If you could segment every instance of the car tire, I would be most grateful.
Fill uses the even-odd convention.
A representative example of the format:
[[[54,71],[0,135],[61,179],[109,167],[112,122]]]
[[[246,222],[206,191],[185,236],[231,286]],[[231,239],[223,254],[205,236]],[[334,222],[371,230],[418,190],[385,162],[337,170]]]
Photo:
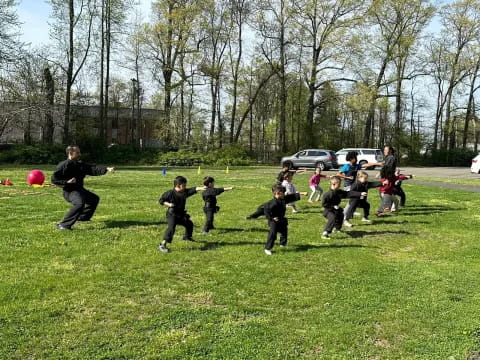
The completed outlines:
[[[287,167],[290,171],[291,168],[292,170],[294,169],[293,164],[291,161],[286,161],[283,163],[283,167]]]
[[[327,169],[326,168],[326,167],[324,163],[320,161],[321,162],[317,162],[315,166],[316,168],[320,168],[322,171]]]

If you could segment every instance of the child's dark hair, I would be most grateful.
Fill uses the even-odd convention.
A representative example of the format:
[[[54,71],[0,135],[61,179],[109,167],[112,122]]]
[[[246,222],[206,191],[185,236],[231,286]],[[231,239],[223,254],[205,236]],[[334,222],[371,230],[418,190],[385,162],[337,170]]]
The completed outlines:
[[[357,152],[353,151],[349,152],[348,152],[346,156],[346,161],[351,161],[349,160],[357,159]]]
[[[174,186],[185,184],[187,183],[187,179],[185,177],[181,176],[177,176],[174,180]]]
[[[394,155],[396,151],[395,150],[393,146],[389,145],[385,145],[385,147],[389,149],[389,153],[393,155]]]
[[[203,178],[203,184],[204,186],[208,186],[215,181],[213,177],[207,176]]]
[[[286,188],[284,186],[280,185],[275,185],[272,190],[274,194],[275,193],[284,193],[286,192]]]

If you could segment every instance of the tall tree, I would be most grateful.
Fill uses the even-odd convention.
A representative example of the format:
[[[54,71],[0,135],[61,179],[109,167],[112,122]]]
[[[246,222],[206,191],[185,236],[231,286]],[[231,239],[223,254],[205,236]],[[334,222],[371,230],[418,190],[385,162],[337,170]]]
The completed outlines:
[[[50,59],[57,63],[64,72],[66,76],[65,85],[65,103],[63,133],[63,142],[68,144],[71,140],[70,125],[72,90],[74,84],[87,59],[91,49],[92,39],[92,28],[96,10],[95,5],[93,0],[49,0],[52,7],[52,17],[56,20],[51,31],[51,36],[57,43],[60,59],[57,61]]]
[[[460,0],[451,4],[445,5],[441,11],[441,19],[443,26],[442,35],[451,40],[451,45],[447,55],[447,59],[450,70],[450,75],[446,92],[446,97],[445,118],[442,147],[451,149],[455,148],[455,134],[451,112],[451,108],[454,90],[457,85],[468,75],[468,68],[466,65],[465,50],[470,43],[479,38],[480,33],[480,29],[478,25],[480,21],[480,1],[476,0]]]
[[[20,23],[16,11],[17,0],[0,0],[0,71],[8,63],[10,63],[14,61],[19,48],[21,44],[19,40],[19,27]]]
[[[158,0],[153,3],[153,15],[155,18],[155,23],[147,27],[148,40],[146,42],[151,57],[153,61],[153,78],[163,85],[164,103],[165,119],[161,127],[162,135],[164,141],[167,145],[172,141],[170,127],[171,123],[172,97],[172,91],[182,80],[176,81],[174,76],[178,71],[178,63],[181,53],[185,52],[188,41],[192,33],[192,27],[197,14],[197,7],[196,0]]]
[[[331,76],[332,71],[341,72],[345,71],[342,64],[338,61],[348,48],[339,44],[347,43],[350,36],[348,32],[359,23],[361,12],[364,8],[364,1],[358,0],[303,0],[294,2],[299,21],[301,33],[307,34],[304,44],[299,46],[305,46],[310,52],[310,66],[307,83],[309,94],[308,99],[306,121],[306,133],[312,134],[315,112],[320,103],[316,101],[317,91],[323,87],[329,87],[332,81],[347,81],[341,73],[335,77]],[[315,146],[314,136],[309,136],[306,146]]]

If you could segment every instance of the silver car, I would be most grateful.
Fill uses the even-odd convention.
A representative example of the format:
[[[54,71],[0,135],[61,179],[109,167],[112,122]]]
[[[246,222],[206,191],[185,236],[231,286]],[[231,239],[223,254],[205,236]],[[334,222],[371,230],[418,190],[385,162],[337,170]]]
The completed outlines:
[[[327,170],[338,167],[337,162],[337,158],[335,152],[331,150],[319,149],[307,149],[298,152],[291,156],[281,158],[281,167],[287,167],[291,169],[304,168],[315,168],[317,167],[323,170]]]

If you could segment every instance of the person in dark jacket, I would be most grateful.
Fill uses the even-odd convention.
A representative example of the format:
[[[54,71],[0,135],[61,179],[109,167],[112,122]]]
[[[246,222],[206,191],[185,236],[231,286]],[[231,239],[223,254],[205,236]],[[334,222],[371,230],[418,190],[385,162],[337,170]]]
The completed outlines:
[[[99,203],[99,197],[95,194],[89,191],[84,188],[84,179],[87,175],[94,176],[104,175],[108,172],[113,172],[115,168],[98,165],[93,165],[85,163],[79,160],[81,155],[80,148],[75,145],[71,145],[66,148],[67,159],[58,164],[51,178],[52,183],[63,188],[63,196],[66,201],[72,204],[71,208],[57,226],[57,230],[72,230],[72,226],[78,221],[90,221]]]
[[[218,212],[220,209],[217,205],[217,201],[216,197],[225,191],[233,190],[233,187],[217,188],[214,187],[214,181],[215,181],[213,177],[208,176],[204,178],[203,184],[206,188],[204,192],[202,193],[202,197],[205,202],[204,208],[203,209],[205,213],[206,217],[206,222],[204,226],[202,234],[204,235],[208,235],[210,230],[215,229],[213,222],[214,222],[214,214]]]
[[[269,231],[265,248],[265,254],[272,255],[272,249],[278,233],[280,233],[280,247],[286,246],[288,238],[288,221],[285,216],[286,208],[286,204],[299,200],[301,195],[306,195],[307,193],[299,192],[285,195],[286,190],[284,186],[280,185],[274,185],[273,192],[274,198],[268,202],[264,204],[265,213],[269,226]]]
[[[177,225],[181,225],[185,227],[185,233],[183,237],[184,240],[195,241],[192,237],[193,231],[193,223],[190,219],[190,215],[186,212],[185,207],[187,198],[197,193],[197,191],[205,190],[205,187],[186,188],[187,180],[184,176],[177,176],[174,180],[174,189],[164,192],[159,200],[160,205],[168,207],[166,215],[168,226],[163,235],[163,240],[159,247],[160,252],[168,253],[169,251],[167,244],[172,242],[172,241]]]
[[[345,219],[344,224],[346,227],[350,227],[354,226],[348,221],[353,218],[353,215],[357,207],[363,208],[364,214],[362,221],[368,223],[372,222],[368,219],[370,212],[370,205],[367,199],[367,196],[361,196],[360,194],[364,193],[368,193],[368,189],[382,186],[382,182],[378,181],[368,182],[368,173],[364,171],[359,171],[357,175],[357,180],[351,185],[350,189],[353,193],[350,197],[348,209],[345,209]],[[357,193],[357,196],[352,195]]]
[[[330,178],[330,190],[324,195],[322,203],[324,209],[323,216],[328,220],[324,231],[322,234],[322,238],[327,239],[334,229],[338,231],[341,230],[344,217],[343,209],[339,205],[342,199],[352,196],[367,196],[366,192],[361,193],[354,191],[350,191],[340,190],[341,180],[337,175]]]

